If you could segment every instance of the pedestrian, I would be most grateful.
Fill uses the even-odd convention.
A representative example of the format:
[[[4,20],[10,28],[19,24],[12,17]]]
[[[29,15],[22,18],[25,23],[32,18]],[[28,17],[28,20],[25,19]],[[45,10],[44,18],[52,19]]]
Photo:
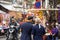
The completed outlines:
[[[21,17],[19,24],[22,25],[24,23],[24,19],[22,18]]]
[[[46,28],[47,30],[47,35],[45,36],[47,36],[46,40],[52,40],[52,32],[50,27],[52,26],[50,26]]]
[[[58,40],[58,28],[57,30],[56,25],[54,25],[52,29],[52,40]]]
[[[35,40],[43,40],[43,37],[45,33],[45,29],[44,28],[41,24],[41,22],[39,18],[36,18],[35,21],[36,25],[32,28],[32,37],[33,35],[32,39]]]
[[[31,34],[32,28],[33,26],[31,22],[32,22],[33,18],[32,16],[28,16],[27,20],[28,18],[28,22],[22,24],[20,30],[21,28],[21,34],[22,32],[21,36],[21,39],[19,40],[31,40]]]
[[[17,33],[18,35],[18,31],[17,27],[18,25],[16,21],[14,20],[16,19],[12,19],[10,23],[9,24],[9,28],[12,24],[14,27],[13,27],[15,31],[13,32],[13,36],[16,37],[17,40],[18,40],[18,39],[17,35],[18,37]]]

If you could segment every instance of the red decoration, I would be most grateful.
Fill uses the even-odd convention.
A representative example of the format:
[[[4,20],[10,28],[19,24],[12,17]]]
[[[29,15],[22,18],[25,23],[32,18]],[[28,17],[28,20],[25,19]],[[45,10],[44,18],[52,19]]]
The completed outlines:
[[[37,0],[35,1],[39,1],[41,0]]]

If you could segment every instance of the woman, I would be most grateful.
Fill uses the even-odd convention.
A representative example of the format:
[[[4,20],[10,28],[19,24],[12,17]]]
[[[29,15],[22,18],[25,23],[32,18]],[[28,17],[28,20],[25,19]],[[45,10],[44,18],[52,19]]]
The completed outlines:
[[[51,29],[47,27],[46,29],[48,34],[46,40],[52,40],[52,33]],[[50,25],[50,27],[51,27],[51,26]]]
[[[58,37],[58,30],[55,25],[54,25],[52,29],[52,40],[59,40],[57,39]]]
[[[36,25],[32,28],[32,32],[33,38],[31,39],[36,40],[43,40],[43,35],[45,34],[45,30],[43,26],[42,26],[40,22],[41,22],[39,18],[36,18],[35,21]]]

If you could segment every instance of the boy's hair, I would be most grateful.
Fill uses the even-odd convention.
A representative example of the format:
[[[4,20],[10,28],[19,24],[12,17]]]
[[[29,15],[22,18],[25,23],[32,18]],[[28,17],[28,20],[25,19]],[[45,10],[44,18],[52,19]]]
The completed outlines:
[[[30,20],[34,18],[32,16],[27,16],[29,17],[26,19]]]

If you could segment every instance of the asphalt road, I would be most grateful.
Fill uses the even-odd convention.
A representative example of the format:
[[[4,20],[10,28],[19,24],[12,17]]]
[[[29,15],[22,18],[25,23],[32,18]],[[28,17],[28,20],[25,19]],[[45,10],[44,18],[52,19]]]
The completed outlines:
[[[6,40],[6,38],[0,38],[0,40]]]
[[[0,36],[0,40],[6,40],[6,37],[4,36]],[[59,38],[59,40],[60,40],[60,39]]]
[[[6,36],[0,36],[0,40],[6,40]],[[19,40],[20,40],[20,39],[19,38]]]
[[[0,40],[6,40],[6,37],[4,36],[0,36]]]

